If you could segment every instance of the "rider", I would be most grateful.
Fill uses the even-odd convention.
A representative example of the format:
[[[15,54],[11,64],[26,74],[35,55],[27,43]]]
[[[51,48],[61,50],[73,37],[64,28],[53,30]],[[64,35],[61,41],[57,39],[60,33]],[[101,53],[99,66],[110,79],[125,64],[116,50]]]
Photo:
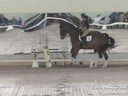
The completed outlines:
[[[83,13],[81,15],[82,20],[79,28],[81,29],[82,33],[81,38],[84,42],[86,45],[86,36],[89,32],[89,27],[88,16]]]

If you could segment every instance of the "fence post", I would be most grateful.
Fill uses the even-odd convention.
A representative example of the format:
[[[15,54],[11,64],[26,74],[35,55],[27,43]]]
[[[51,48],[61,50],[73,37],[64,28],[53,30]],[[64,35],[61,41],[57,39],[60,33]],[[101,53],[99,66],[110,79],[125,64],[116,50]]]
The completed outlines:
[[[102,30],[106,30],[107,28],[107,26],[106,25],[102,25]]]
[[[44,46],[44,51],[43,49],[44,53],[44,57],[46,61],[46,67],[48,68],[52,67],[52,65],[51,58],[50,58],[48,46]]]
[[[39,68],[39,66],[37,60],[34,60],[32,66],[32,68]]]

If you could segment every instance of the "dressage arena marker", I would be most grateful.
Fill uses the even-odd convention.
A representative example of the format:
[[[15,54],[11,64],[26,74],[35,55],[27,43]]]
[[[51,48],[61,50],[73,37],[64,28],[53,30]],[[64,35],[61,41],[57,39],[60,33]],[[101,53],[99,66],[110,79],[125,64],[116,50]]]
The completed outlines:
[[[47,68],[52,67],[51,59],[50,56],[48,46],[46,46],[48,45],[44,46],[43,51],[44,49],[44,53],[45,59],[47,62],[46,61],[46,66]]]

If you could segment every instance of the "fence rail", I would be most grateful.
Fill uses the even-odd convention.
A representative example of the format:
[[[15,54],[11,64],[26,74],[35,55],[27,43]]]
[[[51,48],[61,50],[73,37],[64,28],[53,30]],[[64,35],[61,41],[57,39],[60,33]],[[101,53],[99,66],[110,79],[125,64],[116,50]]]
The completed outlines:
[[[102,28],[100,29],[106,30],[107,28],[108,27],[118,25],[128,25],[128,22],[113,22],[115,23],[108,24],[104,24],[92,23],[88,25],[93,26],[101,26]],[[15,27],[18,28],[22,29],[24,27],[20,25],[8,25],[6,26],[0,26],[0,29],[5,28],[6,28],[6,31],[14,29]],[[28,30],[35,27],[39,26],[39,24],[36,25],[30,28],[24,30]],[[44,22],[45,20],[51,18],[49,19],[54,19],[52,18],[48,17],[50,18],[47,17],[47,18],[41,21]],[[59,17],[59,19],[60,19],[60,18]],[[62,20],[63,20],[63,19],[62,18]],[[74,24],[74,26],[75,26],[75,25]]]
[[[100,28],[104,30],[108,28],[107,27],[118,25],[128,25],[128,22],[114,22],[116,23],[106,24],[101,24],[93,23],[89,25],[92,26],[101,26],[103,28]]]

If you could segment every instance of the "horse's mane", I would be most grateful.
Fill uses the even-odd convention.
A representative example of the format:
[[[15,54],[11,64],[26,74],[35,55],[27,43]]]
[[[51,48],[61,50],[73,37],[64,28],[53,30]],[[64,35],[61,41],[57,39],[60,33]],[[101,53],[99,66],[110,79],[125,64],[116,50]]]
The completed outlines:
[[[63,13],[62,17],[61,18],[65,19],[77,26],[79,26],[81,21],[79,18],[69,13]]]
[[[81,42],[81,39],[79,38],[80,34],[79,29],[78,31],[78,27],[74,26],[74,25],[64,21],[60,21],[60,29],[62,27],[66,30],[67,30],[67,33],[72,34],[71,36],[75,37],[77,39],[78,37]],[[74,38],[74,40],[75,40],[75,39]],[[65,32],[66,32],[66,31],[65,31]]]
[[[66,27],[65,26],[76,30],[78,28],[72,24],[61,20],[60,22],[60,26]]]

